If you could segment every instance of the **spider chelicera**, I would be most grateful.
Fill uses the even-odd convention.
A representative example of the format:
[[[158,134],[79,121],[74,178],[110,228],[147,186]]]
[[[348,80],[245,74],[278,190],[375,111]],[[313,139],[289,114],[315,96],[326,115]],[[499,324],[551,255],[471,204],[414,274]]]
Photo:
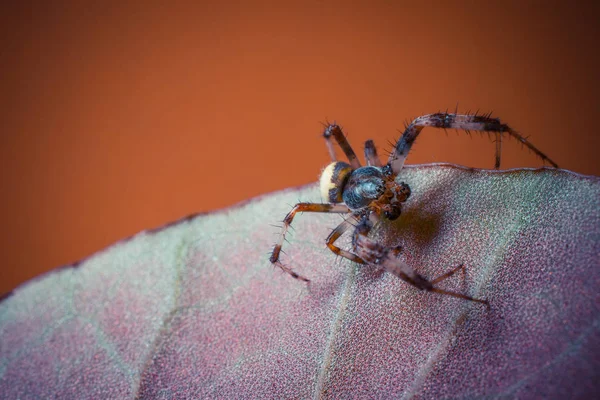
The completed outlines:
[[[373,140],[366,140],[364,151],[367,167],[361,165],[340,127],[336,124],[327,124],[323,134],[332,162],[323,170],[320,180],[321,194],[329,203],[297,203],[283,220],[282,230],[270,256],[270,261],[294,278],[307,282],[308,280],[280,262],[280,254],[285,235],[297,212],[312,212],[350,214],[327,237],[326,244],[333,253],[357,263],[378,266],[419,289],[442,294],[489,305],[487,301],[459,293],[440,289],[436,285],[465,267],[461,265],[430,281],[417,273],[398,257],[401,247],[386,247],[367,236],[375,224],[382,219],[395,220],[401,215],[402,205],[409,197],[411,192],[407,183],[395,181],[402,168],[413,143],[424,127],[432,127],[445,129],[452,128],[468,131],[494,132],[496,137],[496,150],[495,169],[500,167],[501,139],[503,134],[507,134],[515,138],[530,149],[543,160],[558,168],[555,163],[518,133],[498,119],[488,115],[447,113],[427,114],[417,118],[407,125],[390,156],[386,165],[381,165]],[[352,252],[337,247],[334,243],[346,230],[355,227],[352,237]],[[336,159],[332,137],[334,138],[348,159],[349,164]]]

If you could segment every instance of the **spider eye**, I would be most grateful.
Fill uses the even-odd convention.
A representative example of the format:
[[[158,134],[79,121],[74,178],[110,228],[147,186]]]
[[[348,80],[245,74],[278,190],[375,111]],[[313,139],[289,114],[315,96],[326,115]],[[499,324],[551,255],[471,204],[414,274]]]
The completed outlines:
[[[351,166],[349,164],[342,162],[334,162],[325,167],[320,178],[320,189],[322,198],[326,199],[327,202],[334,203],[340,203],[343,201],[342,196],[343,189],[352,170]]]
[[[384,216],[389,220],[393,221],[400,217],[402,209],[400,202],[395,204],[390,204],[389,209],[384,212]]]

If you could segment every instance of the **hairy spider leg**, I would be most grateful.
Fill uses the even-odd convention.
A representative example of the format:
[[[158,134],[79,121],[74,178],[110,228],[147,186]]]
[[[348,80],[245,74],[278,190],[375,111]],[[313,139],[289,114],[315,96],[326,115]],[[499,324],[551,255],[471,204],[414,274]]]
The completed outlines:
[[[346,205],[342,204],[312,203],[297,203],[286,216],[283,221],[283,226],[279,238],[274,247],[270,257],[270,262],[297,279],[309,282],[308,279],[295,273],[291,268],[282,264],[279,260],[283,242],[285,240],[285,236],[297,212],[311,212],[334,213],[350,213],[351,211]]]
[[[494,168],[499,170],[501,161],[502,140],[502,136],[500,132],[496,132],[495,134],[496,138],[495,143],[496,145],[495,162]]]
[[[367,165],[370,166],[381,167],[382,165],[378,156],[373,140],[367,140],[365,143],[364,148],[364,152]]]
[[[387,165],[394,174],[398,174],[401,170],[412,145],[421,131],[425,127],[432,127],[446,129],[451,128],[464,130],[468,132],[475,131],[496,132],[496,158],[495,167],[499,169],[500,163],[500,153],[501,141],[497,138],[506,132],[515,138],[531,150],[544,161],[546,161],[558,169],[558,165],[533,145],[524,137],[505,124],[501,123],[498,118],[492,118],[488,115],[468,115],[445,113],[436,113],[419,117],[414,120],[408,125],[397,143],[394,151],[390,156]]]
[[[381,267],[386,271],[390,273],[421,290],[424,290],[450,296],[484,304],[489,308],[489,304],[487,300],[482,300],[466,295],[441,289],[434,286],[437,283],[449,277],[464,266],[461,265],[431,281],[417,273],[404,262],[396,257],[401,249],[394,247],[390,248],[382,245],[367,237],[372,226],[365,220],[356,227],[353,241],[356,254],[368,263]]]
[[[326,243],[329,249],[335,254],[350,260],[362,264],[366,262],[356,255],[348,251],[341,249],[334,245],[335,241],[341,237],[343,233],[350,228],[355,226],[347,220],[349,219],[345,219],[329,234],[326,240]],[[352,215],[352,218],[356,219],[356,216]]]
[[[345,154],[348,159],[350,164],[353,169],[357,169],[361,167],[361,165],[355,153],[346,138],[342,131],[340,126],[336,124],[330,124],[326,126],[323,135],[324,139],[325,137],[327,147],[333,162],[337,161],[335,154],[334,146],[330,137],[333,136],[342,150]]]

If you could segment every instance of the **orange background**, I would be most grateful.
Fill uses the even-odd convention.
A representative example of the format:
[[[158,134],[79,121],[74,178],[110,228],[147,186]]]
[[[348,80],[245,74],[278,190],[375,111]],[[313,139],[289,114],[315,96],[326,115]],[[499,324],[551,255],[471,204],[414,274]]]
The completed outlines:
[[[77,2],[70,4],[55,2],[1,7],[1,129],[0,164],[2,226],[0,294],[45,270],[83,258],[117,240],[195,212],[221,208],[264,193],[315,181],[328,158],[319,123],[327,118],[341,123],[357,151],[362,154],[362,142],[373,137],[382,154],[408,118],[445,109],[491,111],[527,136],[562,167],[585,174],[600,174],[598,127],[598,9],[543,2],[493,5],[481,2],[397,6],[393,1],[367,2],[359,7],[324,1],[297,2],[294,6],[262,2],[202,2],[193,6],[141,3]],[[495,148],[489,139],[425,130],[407,163],[452,162],[475,167],[492,168]],[[541,162],[513,141],[505,145],[503,167],[540,166]],[[284,216],[272,215],[273,224]]]

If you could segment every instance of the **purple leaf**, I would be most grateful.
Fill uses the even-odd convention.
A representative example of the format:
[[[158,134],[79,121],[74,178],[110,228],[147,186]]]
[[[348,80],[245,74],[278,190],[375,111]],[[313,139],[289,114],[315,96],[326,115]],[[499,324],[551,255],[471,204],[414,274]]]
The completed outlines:
[[[404,246],[402,258],[427,278],[433,278],[464,262],[467,271],[442,282],[441,287],[489,300],[491,309],[476,303],[420,291],[389,274],[334,258],[324,244],[325,237],[340,220],[339,216],[306,214],[297,217],[283,261],[313,281],[308,286],[271,267],[267,254],[278,230],[269,225],[280,221],[295,201],[320,201],[315,185],[261,197],[230,209],[186,219],[155,231],[147,231],[114,245],[71,268],[60,269],[20,287],[0,303],[0,394],[7,399],[70,398],[345,398],[352,397],[459,398],[490,397],[513,398],[584,398],[600,391],[600,298],[600,180],[561,170],[514,170],[503,172],[471,170],[442,164],[406,168],[400,178],[411,186],[413,193],[397,223],[385,223],[372,234],[386,244]]]

